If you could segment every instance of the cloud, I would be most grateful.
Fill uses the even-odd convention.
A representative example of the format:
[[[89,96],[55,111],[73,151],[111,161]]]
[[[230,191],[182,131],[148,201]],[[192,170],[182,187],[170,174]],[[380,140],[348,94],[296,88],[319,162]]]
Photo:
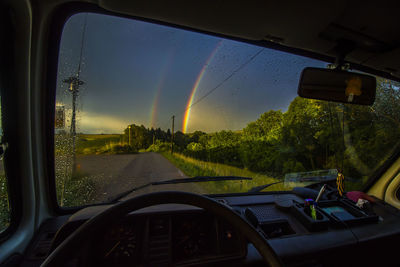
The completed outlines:
[[[99,134],[97,133],[122,133],[125,128],[129,125],[129,121],[120,118],[102,114],[98,113],[86,112],[79,112],[77,124],[78,132]]]

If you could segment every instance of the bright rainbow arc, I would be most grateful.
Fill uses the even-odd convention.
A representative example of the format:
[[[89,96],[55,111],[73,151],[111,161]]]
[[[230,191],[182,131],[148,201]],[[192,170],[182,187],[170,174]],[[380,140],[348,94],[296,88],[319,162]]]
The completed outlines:
[[[192,88],[191,93],[187,102],[185,112],[182,123],[182,132],[185,133],[187,132],[188,123],[190,118],[191,108],[195,96],[198,88],[205,73],[205,71],[217,52],[222,43],[222,39],[210,54],[198,75]]]

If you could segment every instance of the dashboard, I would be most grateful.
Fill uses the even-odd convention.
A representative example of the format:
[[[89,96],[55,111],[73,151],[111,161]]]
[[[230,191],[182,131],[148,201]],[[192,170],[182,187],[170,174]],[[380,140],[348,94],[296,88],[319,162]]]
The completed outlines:
[[[251,243],[242,237],[239,229],[235,229],[226,221],[199,208],[187,205],[175,204],[164,204],[143,209],[127,214],[123,219],[104,226],[102,232],[97,234],[92,240],[87,240],[81,247],[71,266],[195,266],[218,265],[245,266],[264,265],[263,259]],[[398,266],[397,245],[400,241],[400,212],[396,208],[376,199],[372,206],[373,215],[363,221],[359,215],[350,223],[339,225],[331,221],[324,214],[319,214],[317,227],[298,215],[304,211],[304,198],[291,192],[276,192],[243,195],[211,196],[216,200],[223,203],[242,216],[264,236],[277,254],[287,266],[377,266]],[[85,208],[72,215],[68,215],[50,219],[43,224],[27,251],[23,266],[38,266],[51,251],[87,220],[111,206],[103,205]],[[342,204],[334,202],[335,207]],[[295,205],[285,205],[292,202]]]
[[[118,222],[109,227],[106,227],[106,231],[95,239],[89,253],[92,257],[94,266],[139,266],[143,265],[154,266],[168,265],[181,266],[194,264],[215,262],[221,259],[232,259],[245,257],[245,243],[237,232],[226,223],[201,210],[184,211],[173,212],[169,214],[135,215],[127,216],[122,222]]]

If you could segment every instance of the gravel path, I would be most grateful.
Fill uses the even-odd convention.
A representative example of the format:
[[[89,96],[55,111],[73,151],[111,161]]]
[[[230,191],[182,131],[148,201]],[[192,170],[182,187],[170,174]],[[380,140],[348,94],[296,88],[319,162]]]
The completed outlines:
[[[93,155],[79,156],[77,159],[78,169],[84,173],[91,175],[96,181],[97,187],[97,192],[96,202],[108,201],[113,196],[130,189],[151,182],[173,179],[187,178],[182,172],[160,154],[150,152],[148,153],[117,155]],[[140,194],[157,191],[171,190],[186,191],[200,193],[204,192],[199,185],[192,183],[185,184],[179,184],[152,186],[145,188],[131,194],[126,197],[131,197],[135,195]]]

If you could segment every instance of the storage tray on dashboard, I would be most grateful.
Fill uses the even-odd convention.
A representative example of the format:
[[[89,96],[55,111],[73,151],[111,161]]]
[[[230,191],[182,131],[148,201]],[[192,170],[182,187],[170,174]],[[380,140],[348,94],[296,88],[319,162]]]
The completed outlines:
[[[303,203],[294,202],[292,209],[292,214],[310,231],[319,231],[327,229],[330,226],[339,228],[378,222],[379,216],[372,214],[367,214],[351,202],[345,199],[338,200],[332,200],[320,201],[316,207],[316,212],[317,218],[316,220],[312,218],[310,208]]]
[[[315,221],[311,216],[310,208],[304,205],[306,204],[294,202],[292,208],[292,214],[310,231],[319,231],[327,229],[329,225],[330,219],[323,213],[318,209],[316,209],[316,214],[317,218]]]
[[[332,226],[340,227],[344,227],[364,224],[365,223],[373,223],[378,222],[379,216],[372,214],[368,214],[363,211],[354,204],[349,201],[345,199],[341,199],[339,200],[334,200],[320,201],[317,208],[329,218]]]

